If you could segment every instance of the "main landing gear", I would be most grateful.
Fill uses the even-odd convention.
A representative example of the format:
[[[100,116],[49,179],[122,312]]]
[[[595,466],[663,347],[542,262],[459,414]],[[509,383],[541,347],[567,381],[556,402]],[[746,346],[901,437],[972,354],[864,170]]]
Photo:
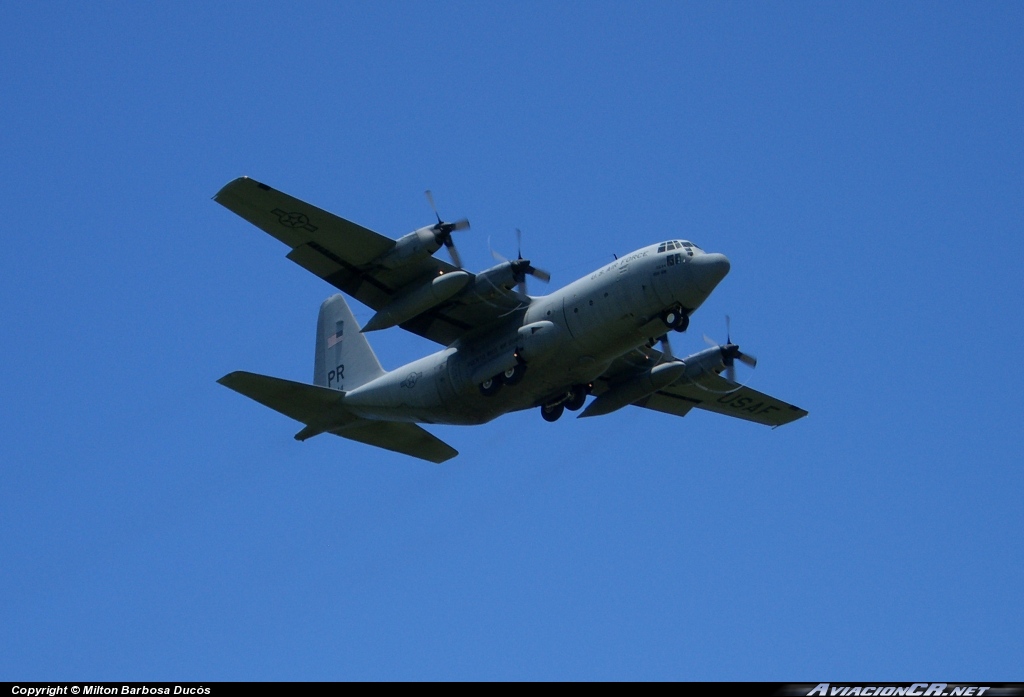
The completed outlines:
[[[590,385],[573,385],[563,396],[546,404],[541,406],[541,414],[543,419],[548,422],[553,422],[558,420],[563,414],[565,410],[576,411],[582,407],[590,390]]]
[[[689,322],[689,316],[681,307],[676,306],[661,313],[661,318],[667,327],[678,332],[684,332],[688,328]]]
[[[494,377],[487,379],[478,386],[482,395],[489,397],[497,393],[503,384],[511,386],[518,384],[522,380],[527,368],[526,363],[517,363],[515,366]]]
[[[562,402],[557,404],[553,404],[543,405],[541,408],[541,414],[543,419],[548,422],[555,422],[561,417],[564,412],[565,406]]]

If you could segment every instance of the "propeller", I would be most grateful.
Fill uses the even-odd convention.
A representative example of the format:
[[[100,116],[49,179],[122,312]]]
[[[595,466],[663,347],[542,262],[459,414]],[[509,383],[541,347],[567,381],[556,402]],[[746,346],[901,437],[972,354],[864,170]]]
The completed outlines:
[[[671,362],[675,360],[671,347],[668,334],[664,334],[659,339],[663,361],[664,362]]]
[[[442,220],[437,210],[431,190],[425,190],[425,195],[438,221],[433,227],[435,239],[446,247],[455,266],[462,268],[462,261],[451,237],[451,232],[467,229],[471,226],[468,220],[464,218],[453,222],[446,222]]]
[[[726,368],[726,378],[736,384],[735,363],[736,359],[752,368],[757,365],[757,360],[753,355],[743,353],[739,350],[739,346],[731,342],[731,326],[730,317],[726,314],[727,340],[726,345],[720,345],[706,335],[703,337],[706,343],[713,347],[719,348],[722,356],[723,363]]]
[[[491,251],[492,255],[497,261],[509,263],[513,273],[513,277],[517,284],[518,291],[523,295],[527,295],[526,276],[531,275],[544,283],[550,282],[551,276],[548,271],[533,266],[528,259],[524,259],[521,252],[521,243],[522,235],[521,230],[516,228],[517,246],[517,260],[511,261],[492,249]]]

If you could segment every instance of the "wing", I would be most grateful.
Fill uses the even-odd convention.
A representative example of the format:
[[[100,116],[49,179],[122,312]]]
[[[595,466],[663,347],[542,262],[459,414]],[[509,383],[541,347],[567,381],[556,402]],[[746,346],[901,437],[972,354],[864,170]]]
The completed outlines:
[[[807,411],[745,386],[739,386],[719,376],[707,376],[698,382],[678,383],[658,391],[636,405],[668,413],[682,415],[694,407],[774,427],[789,423],[807,415]]]
[[[638,406],[683,417],[694,407],[774,427],[786,424],[808,415],[807,411],[745,386],[741,386],[712,373],[695,382],[681,381],[657,391],[633,404]],[[594,393],[598,395],[607,390],[610,382],[624,378],[630,373],[645,370],[660,361],[662,354],[654,349],[632,351],[616,360],[595,384]]]
[[[379,310],[405,289],[420,285],[441,274],[457,269],[432,255],[393,269],[386,268],[373,262],[394,246],[396,241],[246,177],[228,183],[214,197],[215,201],[289,246],[288,258],[374,310]],[[441,305],[401,325],[404,329],[447,346],[468,332],[496,322],[521,302],[511,295],[487,303],[455,300]]]

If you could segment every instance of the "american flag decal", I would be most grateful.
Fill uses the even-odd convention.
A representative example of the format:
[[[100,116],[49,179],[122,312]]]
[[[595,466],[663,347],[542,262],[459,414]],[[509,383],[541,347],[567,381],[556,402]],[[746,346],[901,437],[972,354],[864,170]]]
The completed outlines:
[[[327,348],[331,348],[338,344],[342,341],[343,335],[344,321],[338,321],[337,323],[336,332],[327,338]]]

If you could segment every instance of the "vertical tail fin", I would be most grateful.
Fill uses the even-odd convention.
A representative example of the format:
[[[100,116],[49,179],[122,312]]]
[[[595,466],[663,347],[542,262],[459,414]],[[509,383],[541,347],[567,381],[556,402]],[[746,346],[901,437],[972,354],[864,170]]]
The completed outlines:
[[[343,296],[338,294],[326,299],[321,306],[318,317],[314,368],[314,384],[338,390],[352,390],[383,374],[383,370],[364,334],[360,333],[360,328]]]

